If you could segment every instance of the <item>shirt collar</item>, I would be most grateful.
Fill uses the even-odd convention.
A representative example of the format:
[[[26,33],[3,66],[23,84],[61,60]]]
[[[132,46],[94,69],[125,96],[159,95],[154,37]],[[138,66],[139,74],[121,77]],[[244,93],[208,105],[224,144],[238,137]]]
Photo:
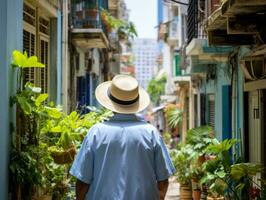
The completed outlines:
[[[116,113],[110,120],[111,121],[139,121],[138,117],[134,114],[120,114]]]

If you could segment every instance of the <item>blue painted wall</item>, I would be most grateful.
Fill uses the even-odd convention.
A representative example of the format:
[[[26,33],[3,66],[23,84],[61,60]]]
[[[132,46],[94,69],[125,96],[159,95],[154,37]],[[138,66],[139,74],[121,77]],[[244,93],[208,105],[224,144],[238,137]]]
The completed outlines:
[[[1,131],[0,138],[0,152],[1,156],[0,169],[0,199],[2,200],[8,199],[8,159],[10,139],[10,123],[11,121],[15,122],[15,112],[14,108],[11,109],[9,105],[9,99],[10,95],[14,95],[15,91],[16,81],[16,76],[15,71],[11,69],[10,64],[12,53],[14,49],[22,50],[22,33],[23,27],[22,20],[23,4],[23,0],[0,0],[0,39],[0,88],[1,93],[0,108],[0,127]]]
[[[228,109],[228,108],[221,106],[223,105],[223,101],[225,100],[223,96],[223,87],[226,86],[230,85],[230,77],[231,76],[226,73],[228,67],[227,63],[218,63],[216,67],[216,80],[211,80],[207,82],[203,83],[202,87],[201,88],[201,92],[206,94],[206,95],[210,94],[214,94],[215,96],[215,130],[216,136],[219,140],[223,139],[224,135],[223,136],[224,132],[223,115],[223,109]],[[208,109],[205,110],[207,116]]]

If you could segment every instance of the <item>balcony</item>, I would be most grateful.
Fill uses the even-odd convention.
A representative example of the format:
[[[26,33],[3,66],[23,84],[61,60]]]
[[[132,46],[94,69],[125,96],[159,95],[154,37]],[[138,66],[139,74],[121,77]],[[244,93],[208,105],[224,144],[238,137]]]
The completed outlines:
[[[208,19],[207,25],[207,29],[209,40],[210,45],[251,45],[256,43],[256,39],[253,38],[259,37],[257,39],[265,43],[266,41],[265,30],[261,27],[264,27],[266,15],[266,0],[224,0],[223,4],[221,5],[219,9],[212,14]]]
[[[108,48],[109,44],[107,36],[106,28],[102,21],[101,16],[101,9],[108,9],[108,0],[74,0],[71,6],[71,30],[72,42],[75,46],[80,48],[85,51],[91,48]]]
[[[168,23],[168,33],[167,42],[170,46],[175,47],[179,46],[178,35],[179,37],[178,32],[178,21],[179,23],[178,17],[175,17],[173,20]]]

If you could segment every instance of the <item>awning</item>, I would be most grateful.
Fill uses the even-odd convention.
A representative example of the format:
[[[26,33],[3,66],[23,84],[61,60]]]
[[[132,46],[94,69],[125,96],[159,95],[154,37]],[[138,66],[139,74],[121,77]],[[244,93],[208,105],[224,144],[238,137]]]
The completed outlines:
[[[156,107],[152,109],[152,113],[155,113],[159,111],[164,109],[165,107],[165,105],[161,105],[161,106]]]

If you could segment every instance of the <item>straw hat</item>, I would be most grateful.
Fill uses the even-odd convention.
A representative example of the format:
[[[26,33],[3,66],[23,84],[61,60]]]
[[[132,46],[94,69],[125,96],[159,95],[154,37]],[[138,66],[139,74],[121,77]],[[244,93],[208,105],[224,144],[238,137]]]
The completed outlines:
[[[150,98],[147,92],[143,88],[139,87],[138,83],[136,79],[130,76],[126,75],[117,75],[110,81],[104,82],[97,87],[95,92],[96,98],[101,105],[115,112],[125,114],[130,114],[137,113],[145,109],[150,103]]]

